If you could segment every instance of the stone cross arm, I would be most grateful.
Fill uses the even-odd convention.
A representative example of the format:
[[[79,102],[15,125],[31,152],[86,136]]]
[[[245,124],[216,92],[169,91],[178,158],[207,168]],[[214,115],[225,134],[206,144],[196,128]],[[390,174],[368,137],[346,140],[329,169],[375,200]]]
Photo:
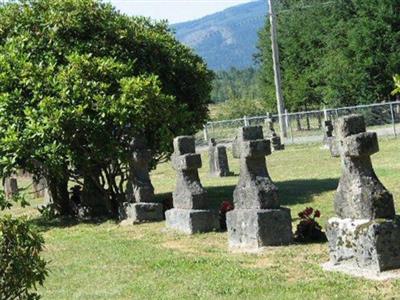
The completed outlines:
[[[270,141],[268,140],[263,140],[259,140],[245,141],[241,143],[241,157],[245,158],[250,157],[258,157],[262,156],[263,157],[271,154],[271,148]]]
[[[188,170],[193,170],[198,169],[202,167],[201,155],[199,154],[194,153],[190,153],[188,154],[178,156],[174,155],[173,155],[172,159],[172,163],[175,170],[179,171]]]
[[[344,138],[342,142],[343,154],[348,157],[352,157],[357,158],[355,157],[369,156],[379,152],[379,146],[377,136],[377,134],[373,132],[361,132],[363,133],[354,134]]]

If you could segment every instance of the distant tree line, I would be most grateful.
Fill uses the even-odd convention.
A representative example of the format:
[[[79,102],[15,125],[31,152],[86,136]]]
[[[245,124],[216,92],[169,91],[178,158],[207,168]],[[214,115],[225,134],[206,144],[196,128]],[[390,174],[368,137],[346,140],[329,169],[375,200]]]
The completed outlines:
[[[231,68],[230,70],[217,72],[213,83],[213,89],[211,94],[211,98],[214,103],[219,103],[234,99],[256,99],[261,98],[261,91],[259,85],[258,76],[258,72],[255,68],[251,68],[240,70],[235,68]]]
[[[256,115],[265,114],[265,101],[262,100],[262,96],[260,86],[259,71],[255,68],[249,68],[240,70],[235,68],[225,71],[220,71],[216,72],[213,84],[213,89],[211,95],[211,100],[217,105],[212,108],[211,117],[213,119],[227,119],[240,118],[246,115]]]

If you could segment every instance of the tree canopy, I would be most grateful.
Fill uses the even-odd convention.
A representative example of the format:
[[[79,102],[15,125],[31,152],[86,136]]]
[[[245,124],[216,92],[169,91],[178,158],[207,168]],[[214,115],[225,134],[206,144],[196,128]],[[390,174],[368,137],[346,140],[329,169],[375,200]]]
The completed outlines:
[[[292,111],[303,110],[309,108],[319,108],[324,105],[331,106],[343,106],[378,102],[390,100],[393,87],[392,76],[400,71],[400,53],[397,48],[400,43],[400,0],[339,0],[335,1],[315,0],[306,2],[297,0],[279,1],[277,8],[278,36],[282,73],[282,82],[284,95],[287,108]],[[258,60],[261,70],[261,85],[263,94],[269,107],[276,107],[274,95],[274,85],[272,67],[269,21],[260,33]]]
[[[207,68],[202,59],[180,43],[173,37],[167,24],[140,17],[129,17],[118,12],[109,4],[94,0],[21,0],[8,2],[0,7],[0,146],[1,170],[3,177],[19,168],[46,178],[58,210],[64,212],[69,210],[65,200],[68,196],[68,181],[72,180],[82,185],[90,182],[110,202],[114,213],[124,193],[125,172],[132,154],[131,142],[134,137],[144,137],[153,155],[154,163],[169,156],[172,150],[171,140],[175,135],[192,134],[201,128],[207,117],[213,74]]]

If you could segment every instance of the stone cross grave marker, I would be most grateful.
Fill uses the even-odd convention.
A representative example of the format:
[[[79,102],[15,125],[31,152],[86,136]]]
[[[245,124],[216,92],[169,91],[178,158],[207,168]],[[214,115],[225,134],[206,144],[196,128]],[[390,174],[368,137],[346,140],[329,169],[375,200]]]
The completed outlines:
[[[327,227],[327,235],[329,243],[330,263],[326,264],[326,268],[346,272],[350,269],[360,273],[367,271],[380,272],[393,269],[400,268],[400,224],[398,219],[395,215],[393,196],[378,179],[374,171],[371,160],[371,156],[379,151],[378,141],[376,133],[366,131],[364,119],[361,115],[350,115],[339,119],[337,131],[339,141],[342,164],[342,173],[334,200],[334,206],[337,217],[329,219]]]
[[[272,117],[270,113],[267,113],[267,119],[265,120],[266,126],[268,130],[269,139],[271,140],[272,151],[277,151],[284,150],[285,147],[284,146],[281,142],[281,138],[276,134],[274,127],[274,123]]]
[[[172,156],[172,164],[177,173],[177,179],[175,191],[173,193],[173,204],[174,208],[166,212],[166,226],[184,233],[189,234],[213,231],[219,228],[218,212],[210,209],[209,203],[206,192],[201,184],[198,173],[198,169],[202,167],[201,155],[195,153],[195,141],[193,136],[179,136],[173,140],[174,152]]]
[[[290,210],[286,208],[281,207],[278,198],[278,190],[272,181],[267,170],[265,156],[271,155],[270,141],[264,139],[261,126],[241,127],[238,136],[238,142],[240,146],[240,173],[239,182],[236,187],[233,194],[235,209],[227,213],[227,223],[229,242],[229,246],[232,250],[249,251],[257,250],[265,246],[286,245],[292,241],[292,231]]]
[[[18,194],[18,186],[17,179],[14,177],[6,177],[4,180],[4,187],[5,195],[7,199],[11,198],[16,195]]]
[[[32,178],[33,188],[35,197],[37,198],[44,197],[45,193],[45,189],[47,186],[47,185],[46,181],[44,177],[41,177],[41,178],[37,180],[34,178]]]
[[[124,203],[120,218],[131,220],[135,223],[150,221],[159,221],[163,220],[163,207],[161,203],[154,203],[154,188],[151,182],[149,172],[149,164],[151,160],[151,153],[147,146],[146,142],[144,138],[136,138],[131,142],[131,147],[133,151],[129,174],[128,186],[127,188],[129,195],[128,194],[129,202]]]

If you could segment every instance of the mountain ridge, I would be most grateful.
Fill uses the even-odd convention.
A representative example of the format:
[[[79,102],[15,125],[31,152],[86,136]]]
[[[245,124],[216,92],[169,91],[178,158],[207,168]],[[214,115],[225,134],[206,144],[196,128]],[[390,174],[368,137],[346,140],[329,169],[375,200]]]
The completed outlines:
[[[177,39],[186,45],[194,49],[196,53],[204,58],[210,68],[214,70],[226,70],[233,67],[238,69],[242,69],[250,67],[254,65],[253,56],[256,52],[256,48],[258,37],[258,31],[263,27],[267,13],[267,2],[264,0],[255,1],[231,7],[224,10],[204,17],[196,20],[171,25]]]

